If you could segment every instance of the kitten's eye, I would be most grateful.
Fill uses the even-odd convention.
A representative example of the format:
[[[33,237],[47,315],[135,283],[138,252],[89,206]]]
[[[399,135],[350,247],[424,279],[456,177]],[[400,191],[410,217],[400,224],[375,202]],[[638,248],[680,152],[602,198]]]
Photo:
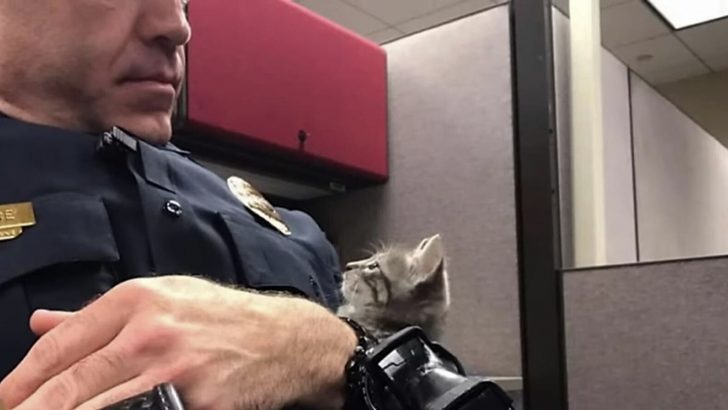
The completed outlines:
[[[376,270],[380,267],[378,262],[373,262],[369,264],[368,264],[366,268],[369,270]]]

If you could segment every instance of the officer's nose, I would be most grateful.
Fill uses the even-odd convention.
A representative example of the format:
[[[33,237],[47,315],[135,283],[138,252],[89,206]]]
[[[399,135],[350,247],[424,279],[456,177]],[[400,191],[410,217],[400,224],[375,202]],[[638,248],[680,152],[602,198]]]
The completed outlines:
[[[191,29],[186,15],[185,6],[189,0],[144,0],[141,4],[143,15],[141,19],[141,31],[145,41],[154,42],[160,45],[166,50],[170,52],[174,51],[179,47],[188,43],[191,37]]]

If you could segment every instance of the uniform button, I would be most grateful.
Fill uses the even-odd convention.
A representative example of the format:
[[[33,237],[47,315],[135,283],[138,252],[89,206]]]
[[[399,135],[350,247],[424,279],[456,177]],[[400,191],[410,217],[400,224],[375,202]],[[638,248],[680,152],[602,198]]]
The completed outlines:
[[[309,275],[309,282],[313,288],[315,293],[317,297],[320,297],[321,296],[320,292],[320,288],[317,282],[313,277]]]
[[[170,200],[165,203],[164,207],[164,211],[170,215],[176,217],[180,217],[182,214],[182,208],[181,204],[177,201],[173,200]]]

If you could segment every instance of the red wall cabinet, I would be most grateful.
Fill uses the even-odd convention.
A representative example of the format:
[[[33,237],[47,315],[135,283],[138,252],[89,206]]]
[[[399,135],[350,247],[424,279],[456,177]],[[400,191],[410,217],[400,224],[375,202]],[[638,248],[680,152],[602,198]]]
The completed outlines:
[[[387,178],[387,123],[386,54],[378,45],[320,17],[289,0],[205,0],[190,3],[189,16],[194,33],[188,48],[188,69],[186,106],[183,110],[182,141],[192,141],[208,147],[224,146],[226,151],[254,152],[256,158],[269,157],[296,167],[337,177],[331,179],[381,182]]]

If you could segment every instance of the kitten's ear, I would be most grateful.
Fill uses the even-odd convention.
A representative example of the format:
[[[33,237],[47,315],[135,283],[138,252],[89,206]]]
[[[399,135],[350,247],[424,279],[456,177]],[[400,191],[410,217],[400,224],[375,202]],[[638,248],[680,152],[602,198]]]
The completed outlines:
[[[413,252],[413,261],[416,267],[414,280],[417,283],[423,282],[432,277],[444,268],[444,260],[445,256],[443,243],[440,234],[424,239]]]

